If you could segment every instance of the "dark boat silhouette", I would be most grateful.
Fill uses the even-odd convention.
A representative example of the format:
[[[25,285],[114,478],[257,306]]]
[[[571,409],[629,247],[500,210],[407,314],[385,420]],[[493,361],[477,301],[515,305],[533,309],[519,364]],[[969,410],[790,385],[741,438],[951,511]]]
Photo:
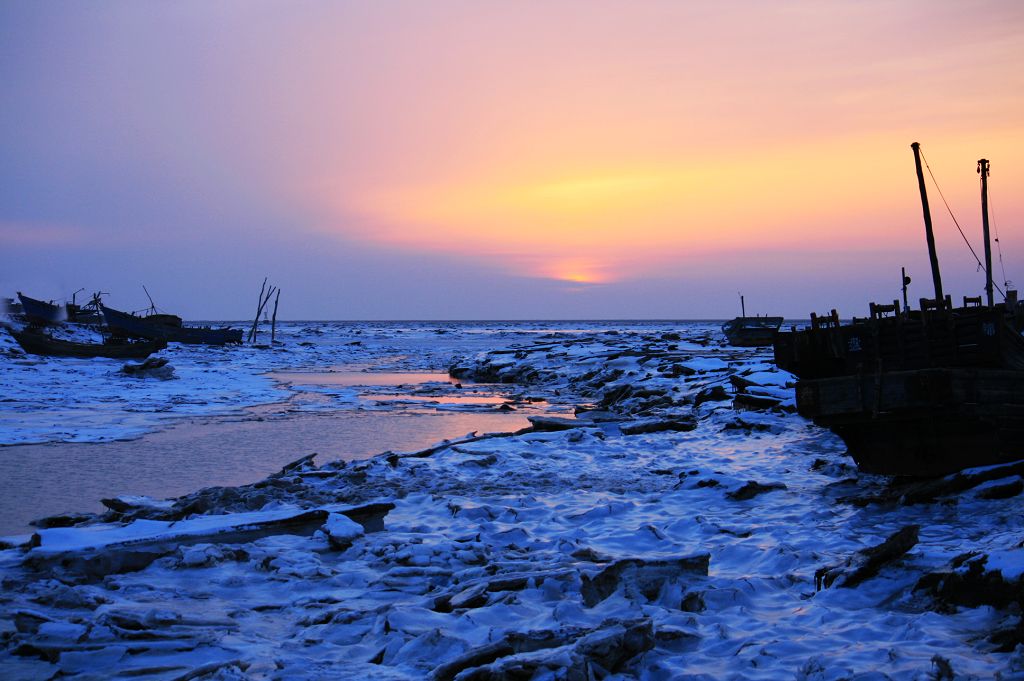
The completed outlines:
[[[67,310],[64,306],[26,296],[19,291],[17,296],[21,304],[22,312],[31,325],[46,326],[58,324],[67,319]]]
[[[110,333],[116,337],[135,338],[192,344],[222,345],[230,343],[242,343],[242,329],[199,327],[184,326],[176,315],[157,315],[139,316],[116,310],[101,304],[101,310]]]
[[[32,326],[51,326],[67,322],[87,324],[100,324],[102,319],[97,308],[97,302],[95,296],[93,303],[82,306],[77,304],[73,301],[65,304],[57,304],[32,298],[17,291],[17,295],[21,305],[21,312]]]
[[[721,327],[730,345],[744,347],[766,346],[772,344],[774,336],[783,322],[783,318],[764,316],[747,317],[745,313],[745,299],[741,294],[741,316],[728,321]]]
[[[28,328],[21,331],[8,327],[8,331],[27,353],[46,356],[78,357],[85,358],[97,357],[118,358],[144,358],[166,347],[167,343],[163,341],[133,342],[107,340],[103,343],[82,343],[57,339],[39,330]]]
[[[1024,312],[1014,291],[1008,289],[1004,302],[994,303],[987,209],[988,160],[980,160],[986,254],[986,298],[964,298],[962,307],[954,307],[950,296],[943,295],[918,145],[913,144],[935,290],[935,299],[920,299],[920,310],[910,310],[906,304],[869,305],[870,316],[842,324],[836,311],[822,317],[812,315],[810,328],[779,333],[774,340],[775,363],[797,376],[796,397],[798,412],[840,435],[861,470],[884,474],[927,477],[943,475],[966,468],[1024,459]]]

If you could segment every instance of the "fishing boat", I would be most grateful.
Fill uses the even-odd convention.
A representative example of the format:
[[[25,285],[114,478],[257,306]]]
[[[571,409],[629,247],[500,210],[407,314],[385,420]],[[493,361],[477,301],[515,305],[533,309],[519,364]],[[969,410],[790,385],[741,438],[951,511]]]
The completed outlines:
[[[982,206],[985,249],[986,299],[965,297],[959,307],[943,292],[918,143],[912,144],[920,191],[935,294],[934,299],[921,299],[918,311],[908,308],[904,276],[904,303],[869,304],[869,316],[841,324],[837,310],[821,316],[812,314],[809,328],[778,333],[774,341],[775,363],[798,376],[796,399],[798,412],[840,435],[858,466],[866,472],[917,477],[941,476],[965,468],[1024,459],[1024,311],[1014,290],[1006,290],[1004,302],[994,302],[987,202],[988,160],[977,162],[982,179]]]
[[[72,294],[72,300],[66,304],[67,321],[74,323],[98,326],[104,322],[99,308],[102,292],[95,292],[89,302],[83,305],[78,305],[76,301],[76,295],[86,289],[82,288]]]
[[[747,317],[745,313],[745,299],[741,294],[741,316],[733,319],[723,324],[722,329],[730,345],[744,347],[767,346],[772,344],[774,336],[783,322],[783,318],[764,316]]]
[[[8,327],[8,331],[27,353],[39,355],[88,358],[101,357],[122,359],[127,358],[144,358],[166,347],[167,343],[163,341],[133,342],[118,342],[109,340],[103,343],[83,343],[57,339],[39,330],[28,328],[21,331]]]
[[[36,299],[26,296],[20,292],[16,292],[21,305],[22,313],[31,324],[38,326],[49,326],[61,323],[67,319],[67,311],[65,306],[55,304],[51,301],[49,302]]]
[[[101,304],[100,308],[110,333],[117,337],[128,338],[135,338],[192,344],[222,345],[230,343],[242,343],[242,330],[238,329],[184,326],[178,316],[157,314],[145,316],[140,316],[116,310]]]
[[[18,291],[17,295],[20,302],[20,312],[32,326],[53,326],[66,322],[97,325],[101,323],[102,319],[98,310],[98,293],[94,295],[92,302],[85,305],[78,305],[75,301],[75,297],[83,288],[72,294],[72,302],[64,304],[58,304],[31,298]]]

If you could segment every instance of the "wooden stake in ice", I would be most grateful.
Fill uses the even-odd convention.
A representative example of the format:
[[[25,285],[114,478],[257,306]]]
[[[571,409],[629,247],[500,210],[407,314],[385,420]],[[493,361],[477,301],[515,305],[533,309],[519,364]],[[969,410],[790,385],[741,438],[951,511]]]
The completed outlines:
[[[267,278],[265,278],[262,286],[256,314],[248,339],[250,343],[255,343],[258,330],[259,319],[270,299],[278,289],[272,285],[267,289],[266,284]],[[276,315],[276,302],[275,304],[275,317]]]
[[[254,342],[259,318],[260,311],[262,308],[262,303],[266,286],[267,279],[265,276],[258,299],[257,309],[253,324],[247,339],[250,343]]]
[[[272,330],[271,341],[271,345],[275,344],[276,338],[276,317],[277,313],[280,294],[280,289],[278,289],[275,299],[271,322]]]

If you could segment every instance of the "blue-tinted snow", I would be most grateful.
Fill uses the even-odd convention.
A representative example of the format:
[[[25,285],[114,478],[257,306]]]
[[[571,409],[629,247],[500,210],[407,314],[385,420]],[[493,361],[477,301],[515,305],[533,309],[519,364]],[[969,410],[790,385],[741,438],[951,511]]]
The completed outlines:
[[[533,339],[493,333],[456,363],[498,376],[531,381],[522,392],[593,405],[613,394],[619,419],[681,413],[697,418],[694,430],[623,436],[613,422],[561,431],[462,441],[423,456],[387,456],[295,472],[244,494],[277,494],[262,514],[288,513],[281,503],[316,508],[324,498],[353,504],[382,499],[395,503],[382,531],[359,536],[343,551],[333,550],[323,529],[310,535],[273,534],[248,543],[177,546],[170,526],[162,556],[139,571],[115,571],[99,580],[31,567],[32,549],[0,552],[0,573],[5,585],[1,663],[8,678],[48,678],[54,675],[181,677],[203,667],[216,679],[388,679],[455,678],[828,679],[1020,678],[1024,670],[1024,649],[999,652],[989,638],[995,630],[1018,625],[1019,607],[936,607],[915,585],[927,574],[952,570],[954,559],[970,553],[1020,586],[1024,529],[1019,497],[986,500],[969,493],[914,505],[845,503],[842,498],[879,491],[882,479],[857,473],[836,437],[787,410],[787,405],[752,412],[735,408],[731,375],[756,381],[763,396],[781,395],[792,378],[771,368],[767,351],[724,348],[714,326],[693,324],[594,333],[594,328]],[[909,524],[920,525],[920,542],[910,551],[855,588],[817,588],[815,571],[839,564]],[[708,556],[708,572],[644,570],[653,565],[702,555]],[[605,591],[594,597],[593,581],[616,561],[631,561]],[[221,508],[208,519],[184,518],[181,529],[231,525]],[[518,651],[489,645],[517,636],[550,642]],[[471,339],[457,330],[422,351],[439,353]],[[710,386],[723,386],[728,398],[692,406],[692,398]],[[88,545],[88,528],[62,533],[64,546]],[[751,499],[732,495],[752,480],[768,489]],[[642,651],[619,659],[613,653],[635,645]],[[406,358],[389,368],[423,369]],[[512,353],[477,354],[514,345]],[[677,363],[698,373],[679,373]]]

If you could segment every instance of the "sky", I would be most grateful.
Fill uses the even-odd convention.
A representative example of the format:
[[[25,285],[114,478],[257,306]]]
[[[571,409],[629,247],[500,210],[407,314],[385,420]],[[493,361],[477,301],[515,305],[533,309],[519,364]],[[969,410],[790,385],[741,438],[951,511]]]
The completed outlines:
[[[104,292],[111,307],[147,308],[144,284],[160,308],[194,319],[251,319],[263,277],[282,289],[280,317],[288,319],[715,319],[736,316],[742,292],[749,312],[800,318],[837,308],[842,316],[866,315],[868,302],[898,298],[901,266],[912,276],[911,301],[933,292],[910,142],[919,141],[944,198],[978,254],[982,253],[977,159],[990,158],[997,283],[1024,277],[1024,3],[1014,1],[611,1],[173,2],[42,2],[0,2],[0,294],[63,300],[79,289]],[[944,287],[953,297],[981,294],[985,281],[934,185],[928,184]]]

